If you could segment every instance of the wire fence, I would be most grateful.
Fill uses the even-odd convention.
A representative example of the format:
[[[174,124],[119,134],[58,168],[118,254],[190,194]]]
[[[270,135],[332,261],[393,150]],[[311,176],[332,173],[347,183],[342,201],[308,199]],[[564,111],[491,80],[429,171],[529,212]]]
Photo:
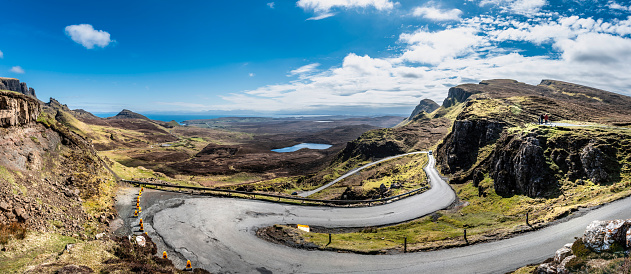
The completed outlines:
[[[147,186],[158,190],[171,191],[178,190],[176,191],[182,192],[182,190],[191,190],[191,194],[202,195],[235,197],[257,199],[257,195],[262,200],[285,203],[289,202],[298,203],[305,203],[323,205],[338,206],[345,205],[349,206],[353,205],[358,206],[371,206],[374,204],[383,204],[414,195],[430,188],[425,186],[397,195],[389,197],[377,199],[357,200],[326,200],[305,198],[297,196],[280,195],[274,194],[254,192],[203,187],[174,185],[153,183],[127,180],[120,180],[123,182],[129,183],[138,186]]]

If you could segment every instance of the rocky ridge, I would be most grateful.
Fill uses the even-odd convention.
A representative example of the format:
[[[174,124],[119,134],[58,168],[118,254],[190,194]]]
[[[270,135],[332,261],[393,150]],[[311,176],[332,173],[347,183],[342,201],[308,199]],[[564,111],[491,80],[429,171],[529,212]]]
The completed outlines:
[[[487,80],[477,85],[469,84],[452,88],[442,107],[462,107],[454,122],[451,131],[437,148],[437,160],[443,173],[452,175],[452,183],[462,183],[472,180],[476,186],[487,175],[493,179],[495,192],[504,196],[522,194],[532,197],[555,195],[561,181],[590,180],[595,183],[606,183],[618,178],[624,162],[628,162],[628,156],[631,152],[628,142],[612,133],[601,130],[578,128],[539,128],[527,129],[529,124],[535,123],[541,113],[550,113],[553,119],[604,123],[613,126],[631,123],[631,97],[558,81],[544,80],[537,87],[509,80]]]

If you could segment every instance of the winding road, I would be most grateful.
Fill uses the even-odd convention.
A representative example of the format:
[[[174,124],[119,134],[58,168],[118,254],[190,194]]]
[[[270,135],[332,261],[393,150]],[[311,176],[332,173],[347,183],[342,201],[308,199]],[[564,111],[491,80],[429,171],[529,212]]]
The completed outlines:
[[[393,159],[405,156],[417,154],[428,153],[424,151],[414,152],[408,153],[387,157],[377,161],[368,164],[350,171],[341,176],[334,180],[316,189],[311,191],[307,191],[299,193],[298,196],[307,197],[321,191],[342,180],[364,169],[383,162]]]
[[[222,273],[503,273],[531,263],[538,263],[553,255],[556,250],[581,235],[586,226],[595,219],[631,218],[631,198],[627,198],[590,211],[584,215],[556,225],[505,240],[437,251],[389,255],[365,255],[295,249],[271,243],[256,237],[255,232],[257,228],[278,224],[296,223],[332,227],[358,227],[383,225],[402,222],[420,217],[449,206],[456,198],[455,193],[439,176],[435,168],[435,159],[430,155],[426,170],[432,188],[424,193],[384,205],[363,208],[305,207],[252,200],[209,197],[200,197],[149,190],[144,191],[141,203],[144,209],[141,216],[146,220],[145,229],[158,245],[158,251],[167,250],[178,267],[183,267],[186,259],[191,260],[194,267]]]

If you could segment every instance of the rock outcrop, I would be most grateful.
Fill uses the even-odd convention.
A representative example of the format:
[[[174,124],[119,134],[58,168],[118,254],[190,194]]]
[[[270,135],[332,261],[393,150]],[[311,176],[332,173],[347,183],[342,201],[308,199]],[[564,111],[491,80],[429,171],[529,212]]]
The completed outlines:
[[[38,100],[32,97],[7,91],[0,91],[0,127],[7,127],[24,125],[36,121],[41,111],[41,106]]]
[[[528,134],[524,136],[510,135],[505,135],[497,143],[490,165],[490,174],[494,181],[494,187],[496,192],[501,195],[506,196],[516,194],[524,194],[531,197],[541,196],[542,192],[547,189],[554,180],[549,178],[550,168],[546,161],[542,145],[542,141],[538,139],[536,134]]]
[[[23,82],[21,83],[18,79],[12,78],[10,78],[0,77],[0,90],[6,90],[13,91],[37,98],[36,97],[34,88],[30,88]]]
[[[468,170],[472,165],[476,163],[478,155],[478,151],[483,147],[496,141],[506,126],[505,124],[497,121],[485,120],[458,120],[454,122],[451,132],[437,148],[437,162],[443,166],[443,172],[454,173]]]
[[[631,219],[628,220],[594,221],[587,226],[582,238],[582,242],[589,248],[594,251],[599,252],[610,251],[616,242],[620,247],[631,247]]]
[[[437,103],[430,99],[424,99],[420,101],[420,102],[415,108],[407,120],[411,120],[415,117],[422,112],[428,113],[432,112],[440,107]]]
[[[569,243],[555,252],[554,258],[538,266],[533,273],[540,274],[547,274],[568,273],[578,270],[571,268],[582,265],[585,265],[586,261],[595,256],[588,255],[592,252],[601,253],[611,253],[625,249],[631,248],[631,219],[628,220],[594,221],[588,225],[582,237],[578,239],[573,243]],[[583,270],[587,273],[592,273],[586,270]],[[600,263],[602,265],[602,258]]]
[[[449,89],[447,98],[443,101],[443,107],[447,108],[459,103],[463,102],[470,97],[473,93],[469,92],[464,89],[460,87],[453,87]]]

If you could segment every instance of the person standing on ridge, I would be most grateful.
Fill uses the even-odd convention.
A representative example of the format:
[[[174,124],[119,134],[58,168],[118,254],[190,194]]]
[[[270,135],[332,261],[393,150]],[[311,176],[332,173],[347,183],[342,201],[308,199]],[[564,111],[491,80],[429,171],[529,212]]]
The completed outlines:
[[[539,117],[539,124],[541,125],[543,122],[544,118],[544,114],[541,114]]]
[[[548,124],[549,115],[546,113],[544,116],[545,123]]]

